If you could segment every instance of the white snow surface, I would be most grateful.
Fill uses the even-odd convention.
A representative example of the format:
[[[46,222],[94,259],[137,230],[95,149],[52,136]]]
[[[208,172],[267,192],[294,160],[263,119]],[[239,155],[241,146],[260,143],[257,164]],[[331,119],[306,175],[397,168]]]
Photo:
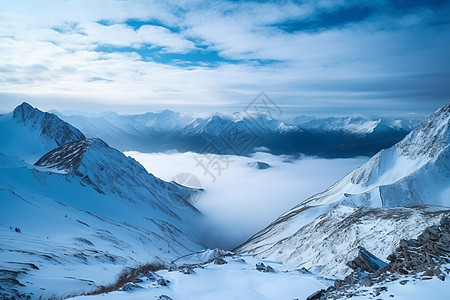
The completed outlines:
[[[174,300],[208,300],[212,299],[223,300],[235,299],[240,300],[252,299],[257,300],[281,300],[304,299],[316,291],[330,286],[332,281],[315,276],[302,270],[286,267],[279,263],[258,260],[252,257],[243,257],[235,256],[223,258],[229,263],[222,265],[217,265],[210,263],[194,269],[194,274],[184,274],[178,271],[159,270],[157,274],[166,280],[170,281],[167,286],[161,286],[145,277],[142,278],[144,282],[138,283],[139,287],[126,291],[119,291],[97,296],[83,296],[72,298],[77,300],[116,299],[137,299],[165,299],[160,297],[164,294]],[[255,267],[257,263],[263,263],[272,267],[276,271],[268,273],[257,271]]]

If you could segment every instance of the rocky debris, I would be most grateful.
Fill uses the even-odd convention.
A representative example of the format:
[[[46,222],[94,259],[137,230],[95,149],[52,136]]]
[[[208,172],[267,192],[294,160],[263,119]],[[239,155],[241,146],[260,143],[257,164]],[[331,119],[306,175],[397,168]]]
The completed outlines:
[[[172,298],[168,297],[170,296],[164,295],[160,295],[158,298],[158,300],[172,300]]]
[[[124,291],[130,291],[135,289],[139,289],[143,287],[139,285],[134,283],[128,282],[130,283],[127,283],[119,290]]]
[[[359,250],[357,258],[356,258],[352,261],[348,262],[347,264],[351,269],[356,270],[360,268],[364,271],[371,273],[375,272],[379,269],[384,267],[388,264],[379,259],[364,248],[362,246]]]
[[[214,264],[219,265],[227,264],[227,261],[221,257],[218,257],[214,259],[213,262]]]
[[[321,289],[323,290],[320,290],[307,297],[306,300],[317,300],[321,298],[325,291],[325,290]]]
[[[179,267],[179,271],[183,273],[184,274],[193,274],[195,273],[194,269],[194,265],[184,265]]]
[[[168,281],[164,280],[166,279],[161,278],[160,277],[157,281],[158,284],[162,286],[166,286],[168,285]]]
[[[257,263],[256,266],[256,270],[261,271],[259,272],[263,272],[272,273],[276,271],[270,266],[268,264],[267,266],[263,263]]]
[[[245,264],[246,264],[246,261],[244,259],[240,258],[236,259],[234,259],[234,262]]]
[[[426,228],[423,232],[417,239],[409,240],[401,240],[400,245],[394,253],[388,256],[390,271],[401,274],[418,274],[423,272],[422,276],[435,276],[444,281],[445,277],[441,270],[441,265],[450,263],[450,215],[442,217],[440,224]]]
[[[406,285],[410,280],[425,280],[436,277],[442,280],[446,278],[444,272],[449,273],[450,270],[442,270],[442,265],[450,263],[450,214],[446,214],[441,219],[440,224],[428,227],[415,239],[407,240],[401,240],[398,247],[395,252],[388,256],[389,263],[386,264],[365,249],[361,248],[357,258],[347,264],[354,271],[342,280],[336,280],[333,286],[324,291],[319,298],[313,299],[332,299],[349,298],[348,294],[356,291],[359,292],[362,287],[369,287],[376,285],[373,289],[372,296],[378,296],[383,292],[387,292],[387,287],[382,285],[386,283],[399,280],[400,285]]]

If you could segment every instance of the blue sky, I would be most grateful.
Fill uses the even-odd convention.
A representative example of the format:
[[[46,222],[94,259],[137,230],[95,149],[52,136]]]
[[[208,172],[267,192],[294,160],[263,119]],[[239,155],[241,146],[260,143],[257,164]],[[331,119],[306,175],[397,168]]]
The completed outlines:
[[[434,0],[382,0],[354,1],[350,0],[282,1],[144,1],[93,0],[14,1],[0,0],[0,110],[7,111],[24,100],[43,109],[103,111],[112,110],[124,113],[136,113],[167,108],[180,111],[240,111],[263,90],[286,112],[293,114],[396,114],[411,113],[428,114],[450,100],[450,1]]]

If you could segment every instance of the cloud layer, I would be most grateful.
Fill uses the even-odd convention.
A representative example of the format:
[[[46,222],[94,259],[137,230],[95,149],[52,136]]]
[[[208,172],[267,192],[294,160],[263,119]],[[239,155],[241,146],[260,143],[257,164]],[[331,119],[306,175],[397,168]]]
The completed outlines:
[[[196,207],[204,213],[205,219],[200,231],[207,246],[231,249],[244,242],[251,236],[268,225],[283,213],[314,194],[322,191],[352,170],[365,162],[368,158],[336,159],[329,160],[307,157],[297,160],[293,160],[285,156],[276,156],[266,153],[257,153],[252,157],[228,156],[229,167],[221,172],[220,176],[213,170],[216,179],[213,183],[212,177],[197,165],[196,159],[206,161],[209,157],[195,153],[152,153],[126,152],[126,154],[134,158],[144,165],[149,172],[167,181],[171,181],[179,173],[190,173],[197,177],[206,191],[196,203]],[[270,164],[272,168],[262,170],[254,169],[246,164],[255,161],[262,161]],[[220,167],[226,168],[225,161]]]
[[[3,101],[3,109],[19,98],[30,98],[46,108],[80,108],[87,104],[95,104],[90,108],[127,107],[135,112],[156,107],[187,106],[208,107],[236,110],[249,102],[263,89],[284,109],[304,112],[381,110],[430,112],[450,99],[450,88],[447,83],[450,75],[450,5],[449,1],[340,1],[168,1],[140,1],[94,0],[90,1],[1,1],[0,10],[0,92],[9,102]]]

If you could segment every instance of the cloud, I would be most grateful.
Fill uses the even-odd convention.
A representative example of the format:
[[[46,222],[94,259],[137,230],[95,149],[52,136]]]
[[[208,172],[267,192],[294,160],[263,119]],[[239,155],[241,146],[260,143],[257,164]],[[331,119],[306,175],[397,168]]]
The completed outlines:
[[[24,94],[37,101],[46,96],[60,99],[78,97],[81,103],[95,103],[92,107],[125,106],[143,107],[189,105],[223,108],[244,106],[263,89],[283,108],[296,107],[297,111],[315,106],[322,109],[326,103],[330,111],[344,106],[348,109],[359,110],[367,109],[367,104],[379,100],[379,111],[385,103],[396,103],[397,107],[430,112],[450,98],[449,86],[443,82],[449,77],[450,63],[450,5],[448,1],[412,1],[402,6],[396,1],[366,1],[363,6],[359,1],[267,1],[263,2],[243,1],[217,1],[213,3],[202,1],[92,1],[14,1],[0,7],[0,93],[18,96]],[[54,108],[65,109],[64,101],[54,102]]]
[[[195,157],[202,159],[201,155],[194,153],[156,153],[148,154],[136,152],[125,152],[145,166],[148,171],[165,180],[170,181],[177,174],[187,172],[194,174],[201,182],[206,191],[195,205],[206,215],[201,230],[205,243],[210,247],[234,248],[254,234],[268,225],[280,215],[315,193],[322,191],[352,170],[366,161],[366,158],[343,159],[328,160],[306,157],[299,160],[292,160],[284,156],[276,156],[266,153],[258,153],[251,157],[229,156],[230,166],[212,183],[212,177],[205,173],[201,167],[196,166]],[[256,160],[263,161],[268,163],[273,167],[265,170],[257,170],[247,166],[247,163]]]

